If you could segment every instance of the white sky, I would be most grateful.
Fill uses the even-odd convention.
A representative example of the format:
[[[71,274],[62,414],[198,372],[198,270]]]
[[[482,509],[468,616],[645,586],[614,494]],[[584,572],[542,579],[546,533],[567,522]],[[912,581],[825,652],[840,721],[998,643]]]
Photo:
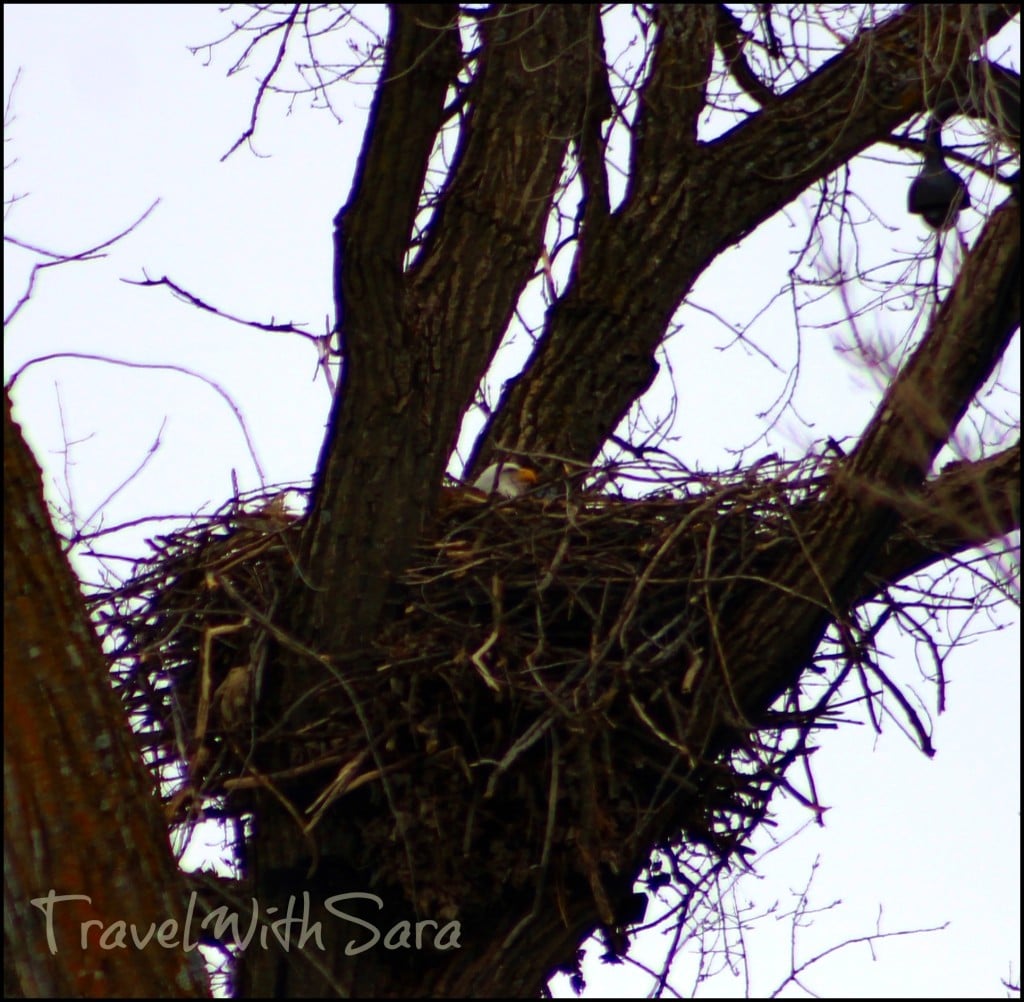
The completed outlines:
[[[229,57],[217,52],[209,68],[185,48],[224,35],[228,21],[212,6],[5,6],[5,94],[22,66],[5,152],[5,192],[27,195],[7,218],[6,233],[50,249],[73,253],[112,237],[160,198],[152,217],[101,260],[49,270],[5,338],[5,378],[31,358],[62,351],[187,367],[222,385],[244,416],[269,482],[304,481],[315,466],[330,400],[312,347],[303,340],[234,326],[177,303],[165,290],[128,286],[120,280],[165,276],[227,311],[252,319],[292,320],[320,334],[330,308],[331,220],[347,196],[371,90],[354,86],[341,99],[343,125],[299,103],[289,116],[280,102],[266,108],[256,141],[259,159],[244,150],[218,162],[249,120],[254,83],[248,72],[225,80]],[[841,902],[797,938],[802,958],[849,937],[882,931],[949,924],[943,932],[852,947],[809,971],[803,983],[825,997],[1002,997],[999,978],[1019,977],[1019,631],[1015,624],[996,636],[978,637],[949,660],[948,711],[935,722],[936,759],[928,760],[890,722],[880,739],[865,725],[823,734],[814,761],[818,793],[830,807],[824,829],[812,827],[763,863],[761,876],[741,883],[739,895],[786,914],[818,857],[811,907]],[[56,501],[69,479],[78,515],[91,513],[142,463],[159,433],[161,445],[144,470],[106,507],[104,525],[148,515],[210,510],[230,496],[232,468],[244,490],[260,484],[237,421],[218,393],[187,375],[64,360],[37,365],[22,376],[15,391],[16,411]],[[813,440],[858,434],[878,399],[870,379],[835,350],[839,332],[827,330],[796,340],[791,306],[784,298],[768,316],[764,343],[781,368],[740,347],[720,351],[729,339],[719,321],[691,310],[670,349],[681,405],[675,429],[686,462],[709,469],[735,460],[726,450],[754,441],[764,424],[757,416],[780,392],[799,347],[801,372],[796,401],[805,425],[788,413],[772,436],[745,458],[779,449],[796,456]],[[807,210],[798,205],[772,223],[766,239],[745,242],[702,278],[690,301],[717,310],[731,322],[748,322],[785,279]],[[864,161],[862,196],[886,220],[884,254],[919,250],[924,231],[904,213],[905,187],[915,168],[892,168],[877,182]],[[770,916],[749,938],[753,994],[768,993],[789,970],[789,923]],[[645,991],[649,981],[628,966],[587,965],[591,993],[627,996]],[[934,694],[903,645],[892,640],[890,674],[915,688],[934,717]],[[29,258],[5,249],[5,311],[23,290]],[[776,804],[781,834],[807,822],[807,811],[782,800]],[[725,974],[702,988],[702,995],[743,995],[743,981]],[[149,525],[110,544],[117,553],[166,528]],[[887,318],[866,320],[867,333],[883,334]],[[688,992],[690,983],[682,973],[671,983]]]

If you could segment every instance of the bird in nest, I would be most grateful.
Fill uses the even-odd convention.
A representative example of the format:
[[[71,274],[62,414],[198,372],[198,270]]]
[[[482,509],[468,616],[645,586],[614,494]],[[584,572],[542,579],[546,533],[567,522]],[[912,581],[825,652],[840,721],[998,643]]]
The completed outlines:
[[[510,461],[493,464],[486,468],[474,482],[472,486],[474,490],[488,496],[496,495],[502,498],[511,499],[522,496],[537,484],[538,476],[534,470]]]
[[[483,504],[490,500],[511,500],[522,497],[534,488],[539,479],[536,471],[512,461],[503,461],[489,466],[471,483],[467,482],[443,486],[440,499],[440,509],[444,511],[467,504]]]

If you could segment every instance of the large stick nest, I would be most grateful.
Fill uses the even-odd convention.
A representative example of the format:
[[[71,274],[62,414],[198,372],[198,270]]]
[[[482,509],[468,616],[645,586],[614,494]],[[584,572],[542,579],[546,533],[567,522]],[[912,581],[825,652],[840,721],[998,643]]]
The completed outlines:
[[[122,588],[101,597],[105,630],[114,641],[119,685],[151,764],[163,779],[170,814],[241,817],[252,810],[256,790],[283,803],[306,832],[342,821],[351,831],[351,855],[386,886],[401,886],[424,915],[466,918],[463,901],[499,900],[498,893],[586,885],[606,926],[620,924],[620,903],[653,844],[666,851],[696,842],[729,856],[759,821],[786,767],[801,753],[820,712],[789,716],[775,731],[745,721],[716,662],[715,623],[791,542],[791,510],[824,490],[825,478],[814,464],[762,466],[757,474],[678,478],[659,496],[640,501],[568,490],[558,497],[482,503],[467,497],[447,504],[394,592],[394,613],[375,645],[340,664],[291,639],[288,612],[306,583],[298,562],[303,523],[266,497],[233,504],[221,514],[153,542],[155,552]],[[276,702],[279,663],[314,658],[318,685],[288,706]],[[723,757],[711,738],[728,729],[732,753]]]

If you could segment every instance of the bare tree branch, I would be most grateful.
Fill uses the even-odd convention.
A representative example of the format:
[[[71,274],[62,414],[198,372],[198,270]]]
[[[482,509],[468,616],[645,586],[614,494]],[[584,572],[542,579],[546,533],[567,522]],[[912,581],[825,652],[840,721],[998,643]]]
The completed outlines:
[[[26,289],[4,319],[5,326],[13,321],[22,308],[32,297],[37,277],[43,269],[80,261],[93,260],[104,256],[101,252],[119,241],[132,232],[147,219],[161,200],[157,199],[138,218],[122,231],[99,244],[79,252],[71,253],[56,252],[27,243],[5,234],[4,241],[18,247],[51,259],[33,266]]]
[[[476,447],[470,465],[477,472],[503,448],[526,454],[547,452],[589,462],[657,372],[653,356],[679,303],[716,256],[812,185],[926,106],[929,91],[965,70],[971,52],[1012,17],[1012,8],[988,8],[981,24],[973,8],[951,5],[942,8],[915,6],[870,29],[799,84],[720,138],[692,149],[683,163],[674,162],[670,185],[653,199],[637,190],[618,211],[615,227],[583,237],[575,277],[550,314],[534,353],[520,377],[509,382],[507,393]],[[632,168],[657,173],[658,162]]]

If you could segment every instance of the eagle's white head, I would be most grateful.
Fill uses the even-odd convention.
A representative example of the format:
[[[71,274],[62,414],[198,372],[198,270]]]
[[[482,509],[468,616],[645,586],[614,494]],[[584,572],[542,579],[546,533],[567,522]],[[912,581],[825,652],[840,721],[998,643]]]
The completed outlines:
[[[504,498],[515,498],[521,496],[537,483],[537,472],[513,462],[507,462],[493,464],[487,468],[483,472],[473,483],[474,488],[488,495],[496,494]]]

